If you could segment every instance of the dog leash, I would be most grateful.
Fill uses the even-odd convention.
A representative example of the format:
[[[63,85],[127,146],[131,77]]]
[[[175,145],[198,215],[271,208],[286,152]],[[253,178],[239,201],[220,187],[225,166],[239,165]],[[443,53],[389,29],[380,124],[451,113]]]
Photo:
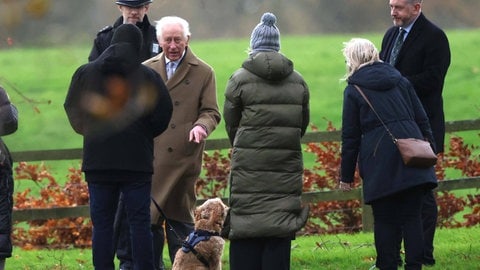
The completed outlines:
[[[192,252],[198,260],[204,264],[207,268],[209,268],[209,264],[207,259],[205,259],[205,257],[199,253],[194,249],[194,245],[190,244],[190,242],[186,240],[181,238],[177,232],[175,230],[169,221],[169,220],[159,205],[152,196],[151,199],[154,204],[156,208],[163,217],[164,218],[166,223],[169,228],[182,243],[182,246],[186,248],[188,250]],[[185,252],[183,249],[182,247],[182,251]]]
[[[175,230],[171,224],[170,224],[169,220],[161,208],[152,196],[151,199],[154,204],[156,208],[163,217],[170,230],[174,233],[176,237],[182,241],[184,240]]]

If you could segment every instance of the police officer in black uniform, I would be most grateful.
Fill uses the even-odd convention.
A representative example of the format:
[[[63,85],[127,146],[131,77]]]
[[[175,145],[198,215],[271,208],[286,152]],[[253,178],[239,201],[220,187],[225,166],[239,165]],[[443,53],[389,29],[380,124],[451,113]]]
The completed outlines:
[[[154,0],[118,0],[116,3],[122,15],[115,22],[112,26],[107,26],[100,30],[95,38],[93,46],[88,58],[89,62],[95,60],[106,48],[110,46],[111,41],[116,28],[123,24],[128,23],[135,24],[141,30],[143,37],[143,45],[139,60],[144,61],[159,54],[162,50],[157,40],[155,27],[150,24],[147,14],[150,4]],[[129,227],[127,220],[126,213],[121,199],[117,210],[115,222],[115,239],[116,253],[120,263],[120,270],[133,270],[131,245]],[[159,269],[164,269],[161,264]],[[155,262],[156,267],[159,264]]]
[[[143,61],[155,56],[161,52],[161,48],[158,43],[154,26],[150,24],[147,14],[146,14],[149,8],[149,4],[154,0],[120,0],[115,2],[117,4],[122,16],[118,18],[112,26],[107,26],[99,31],[94,41],[93,47],[88,58],[89,62],[95,60],[110,44],[114,32],[117,27],[124,23],[131,23],[139,27],[143,35],[143,46],[141,54],[141,60]]]

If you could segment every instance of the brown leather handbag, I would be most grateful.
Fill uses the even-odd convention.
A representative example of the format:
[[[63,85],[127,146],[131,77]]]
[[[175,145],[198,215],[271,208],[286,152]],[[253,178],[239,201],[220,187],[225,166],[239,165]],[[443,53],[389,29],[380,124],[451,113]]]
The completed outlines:
[[[393,135],[377,113],[368,99],[359,86],[354,85],[370,107],[385,128],[387,132],[390,136],[397,147],[399,151],[403,161],[406,166],[420,168],[427,168],[433,166],[437,163],[437,156],[433,151],[431,146],[429,142],[424,140],[413,138],[398,139]]]

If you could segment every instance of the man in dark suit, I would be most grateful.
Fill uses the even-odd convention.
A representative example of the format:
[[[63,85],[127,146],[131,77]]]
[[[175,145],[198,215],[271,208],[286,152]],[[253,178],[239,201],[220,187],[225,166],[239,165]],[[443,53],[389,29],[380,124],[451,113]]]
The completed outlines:
[[[429,118],[435,141],[434,147],[437,153],[444,153],[445,124],[442,93],[445,78],[451,59],[449,44],[446,33],[427,19],[422,12],[422,0],[390,0],[390,13],[392,17],[394,26],[387,30],[384,36],[381,47],[380,58],[386,62],[390,62],[394,66],[411,82]],[[425,255],[424,260],[424,265],[435,265],[433,254],[433,243],[438,211],[437,206],[433,192],[429,192],[425,197],[422,209],[422,218],[424,230]],[[403,43],[399,49],[394,49],[397,37],[401,35],[403,29]]]

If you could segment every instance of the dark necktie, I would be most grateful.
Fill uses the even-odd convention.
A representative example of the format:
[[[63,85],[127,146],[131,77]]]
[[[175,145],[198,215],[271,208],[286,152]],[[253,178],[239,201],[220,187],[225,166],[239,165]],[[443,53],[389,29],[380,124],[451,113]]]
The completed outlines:
[[[406,32],[405,30],[400,28],[400,32],[397,37],[395,41],[394,45],[392,49],[389,63],[393,66],[396,64],[397,58],[401,48],[403,44],[404,38]]]

